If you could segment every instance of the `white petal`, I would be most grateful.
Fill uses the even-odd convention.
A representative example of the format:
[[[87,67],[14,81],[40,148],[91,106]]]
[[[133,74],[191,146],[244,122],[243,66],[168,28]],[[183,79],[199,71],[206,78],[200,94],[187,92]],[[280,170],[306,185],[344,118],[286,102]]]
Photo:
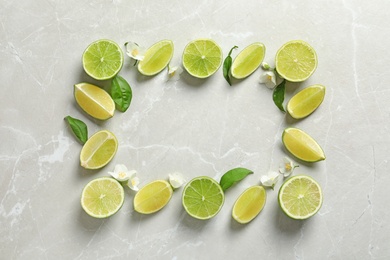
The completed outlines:
[[[186,181],[185,180],[181,173],[175,172],[176,173],[169,174],[169,182],[174,189],[180,188]]]
[[[139,179],[138,177],[134,177],[132,178],[128,181],[127,185],[131,190],[138,191],[139,189],[138,187],[139,183]]]

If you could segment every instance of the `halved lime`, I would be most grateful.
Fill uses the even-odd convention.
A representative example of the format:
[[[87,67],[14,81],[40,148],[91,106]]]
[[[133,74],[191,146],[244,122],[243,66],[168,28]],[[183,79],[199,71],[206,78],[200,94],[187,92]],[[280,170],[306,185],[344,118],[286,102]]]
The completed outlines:
[[[76,101],[79,105],[86,113],[95,118],[101,120],[105,120],[110,118],[114,115],[115,109],[115,104],[111,96],[105,91],[99,87],[92,84],[86,83],[81,83],[74,85],[74,96]]]
[[[83,67],[86,73],[93,78],[99,80],[105,80],[113,78],[121,69],[123,65],[123,53],[121,49],[118,44],[110,40],[105,39],[101,39],[94,42],[89,45],[84,52],[82,58]]]
[[[184,50],[182,60],[183,58],[183,65],[189,74],[195,77],[200,78],[206,78],[210,76],[216,72],[221,65],[222,61],[222,51],[217,43],[210,39],[197,39],[187,44]]]
[[[82,148],[80,155],[80,162],[81,166],[87,169],[98,169],[103,167],[110,162],[116,153],[118,145],[118,142],[114,134],[106,130],[102,130],[97,132],[89,138]]]
[[[233,207],[232,213],[232,217],[238,222],[244,224],[248,223],[251,221],[260,213],[264,206],[266,201],[266,192],[263,186],[256,185],[248,188],[239,196],[235,203]]]
[[[182,197],[182,203],[184,208],[190,216],[199,219],[204,220],[209,219],[215,216],[219,212],[222,207],[224,203],[224,193],[220,185],[213,179],[209,177],[205,176],[201,176],[193,179],[184,187]]]
[[[284,213],[288,216],[294,219],[306,219],[312,216],[318,212],[321,207],[323,201],[323,197],[321,188],[319,184],[311,177],[304,175],[296,175],[286,180],[281,187],[278,194],[278,198],[279,204]]]
[[[231,69],[231,74],[234,78],[238,79],[242,79],[249,76],[251,74],[260,66],[264,58],[265,54],[265,45],[259,42],[255,42],[244,49],[237,55],[232,64]]]
[[[153,45],[146,51],[144,59],[138,63],[138,69],[140,73],[147,76],[151,76],[156,74],[162,71],[169,63],[172,58],[174,51],[174,46],[172,41],[168,40],[163,40],[158,42]]]
[[[282,141],[287,150],[298,159],[308,162],[315,162],[325,160],[325,154],[320,146],[313,138],[303,131],[297,128],[288,128],[283,131],[282,137]]]
[[[314,72],[317,66],[317,56],[315,50],[306,42],[302,40],[294,40],[286,43],[277,51],[275,59],[276,70],[281,77],[289,81],[294,82],[301,82],[309,78]]]
[[[323,100],[325,95],[325,87],[321,85],[313,85],[302,90],[295,95],[291,98],[287,105],[287,110],[291,116],[296,119],[300,119],[306,117],[315,111],[319,107]]]
[[[111,178],[107,177],[91,180],[84,188],[82,192],[81,199],[81,205],[87,214],[93,217],[98,218],[106,218],[114,214],[122,207],[124,200],[124,190],[119,182]]]
[[[144,214],[150,214],[158,211],[162,209],[170,200],[172,196],[173,190],[171,186],[167,181],[162,180],[158,180],[150,183],[140,189],[136,194],[133,202],[135,211]]]

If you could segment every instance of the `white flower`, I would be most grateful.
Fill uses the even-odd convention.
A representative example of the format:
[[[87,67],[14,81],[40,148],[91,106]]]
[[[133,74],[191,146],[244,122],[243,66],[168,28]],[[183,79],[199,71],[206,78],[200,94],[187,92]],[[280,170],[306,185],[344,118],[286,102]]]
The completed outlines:
[[[117,180],[123,182],[129,180],[132,174],[132,171],[129,171],[125,165],[121,164],[117,164],[114,169],[114,172],[108,172],[109,174]]]
[[[176,173],[169,174],[169,182],[174,189],[180,188],[186,181],[182,175],[181,173],[175,172]]]
[[[130,189],[134,191],[138,191],[139,189],[138,187],[139,183],[139,179],[136,175],[136,171],[134,171],[134,173],[132,177],[131,177],[127,183],[127,185]]]
[[[259,82],[260,80],[260,83],[264,83],[265,84],[267,88],[272,89],[276,86],[276,76],[274,72],[272,71],[268,71],[264,73],[260,76]]]
[[[174,66],[175,67],[168,66],[168,74],[169,80],[177,81],[180,77],[180,75],[183,71],[184,70],[180,67]]]
[[[273,189],[278,180],[278,179],[280,175],[278,172],[271,172],[267,175],[263,175],[260,180],[263,186],[271,187]]]
[[[263,68],[261,69],[268,70],[271,68],[269,64],[266,62],[262,62],[261,67]]]
[[[292,174],[293,170],[297,167],[299,167],[299,165],[295,165],[292,160],[287,157],[285,157],[284,156],[283,161],[280,165],[279,170],[280,173],[284,175],[284,177],[287,177]]]
[[[141,48],[140,47],[137,43],[133,42],[126,42],[125,44],[126,50],[126,54],[130,57],[136,60],[136,61],[140,61],[144,59],[145,50]]]

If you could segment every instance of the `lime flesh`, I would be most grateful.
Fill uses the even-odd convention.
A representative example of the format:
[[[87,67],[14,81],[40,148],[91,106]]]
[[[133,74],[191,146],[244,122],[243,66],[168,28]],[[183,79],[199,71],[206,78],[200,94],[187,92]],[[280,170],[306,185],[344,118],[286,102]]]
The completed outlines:
[[[315,111],[319,107],[323,100],[325,95],[325,87],[321,85],[314,85],[306,88],[299,92],[291,98],[287,105],[287,110],[291,116],[296,119],[301,119],[306,117]]]
[[[238,222],[244,224],[248,223],[254,219],[262,210],[265,204],[266,200],[266,192],[263,186],[252,186],[245,190],[239,197],[236,201],[233,207],[232,213],[232,217]]]
[[[173,194],[173,190],[171,186],[167,181],[162,180],[158,180],[148,184],[139,190],[135,196],[133,202],[135,211],[144,214],[150,214],[158,211],[162,209],[170,200]]]
[[[168,40],[165,40],[158,42],[153,45],[146,51],[144,59],[138,63],[138,69],[140,73],[144,75],[149,76],[155,75],[162,71],[169,63],[173,55],[174,51],[174,46],[172,41]]]
[[[231,67],[231,74],[234,78],[238,79],[242,79],[247,77],[255,71],[260,65],[264,58],[265,54],[265,46],[261,43],[257,42],[248,46],[239,53],[234,60]]]

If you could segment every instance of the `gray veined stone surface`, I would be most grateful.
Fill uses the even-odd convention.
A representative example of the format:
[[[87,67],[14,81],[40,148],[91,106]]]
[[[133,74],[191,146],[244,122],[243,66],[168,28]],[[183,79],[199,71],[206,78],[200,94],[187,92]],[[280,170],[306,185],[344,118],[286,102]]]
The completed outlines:
[[[390,2],[382,0],[370,2],[360,0],[328,1],[203,1],[43,1],[0,1],[0,73],[2,93],[0,97],[0,252],[3,259],[305,259],[390,259],[390,209],[388,200],[390,139],[390,86],[390,67],[388,30]],[[196,80],[184,72],[178,81],[167,81],[166,70],[152,78],[140,76],[128,57],[120,74],[128,80],[133,89],[133,101],[127,113],[116,112],[113,118],[104,122],[98,122],[82,112],[73,99],[73,85],[83,81],[109,88],[109,82],[95,82],[82,71],[81,56],[88,43],[101,38],[112,39],[122,46],[129,40],[147,47],[162,39],[172,39],[176,50],[171,65],[180,65],[182,51],[188,42],[197,38],[210,38],[220,44],[225,56],[233,45],[240,46],[233,55],[255,41],[263,42],[267,48],[265,60],[273,66],[276,50],[288,40],[303,39],[316,49],[319,61],[317,71],[304,83],[287,85],[286,101],[298,91],[312,84],[322,84],[328,88],[323,104],[305,120],[293,121],[280,112],[272,102],[272,91],[258,83],[260,69],[245,80],[235,81],[231,88],[222,76],[222,68],[207,80]],[[156,179],[166,179],[171,172],[180,172],[188,179],[205,174],[218,180],[224,172],[239,166],[251,169],[254,173],[227,191],[225,205],[216,217],[208,221],[197,221],[186,214],[181,205],[181,189],[176,191],[167,207],[151,216],[138,215],[132,208],[133,193],[127,192],[123,208],[110,219],[98,220],[85,215],[80,205],[81,190],[88,181],[106,175],[118,162],[138,171],[142,186]],[[305,222],[288,219],[279,208],[276,194],[283,180],[276,184],[275,190],[267,189],[267,203],[259,216],[247,225],[239,225],[230,217],[233,203],[245,188],[259,183],[261,175],[278,170],[279,163],[287,154],[281,144],[281,132],[288,126],[298,127],[312,135],[325,151],[327,160],[314,164],[300,164],[293,174],[308,174],[317,180],[323,188],[324,202],[318,214]],[[81,146],[75,139],[63,119],[67,114],[80,119],[88,125],[90,135],[104,128],[115,133],[119,141],[118,153],[110,164],[101,170],[89,171],[81,169],[78,159]]]

